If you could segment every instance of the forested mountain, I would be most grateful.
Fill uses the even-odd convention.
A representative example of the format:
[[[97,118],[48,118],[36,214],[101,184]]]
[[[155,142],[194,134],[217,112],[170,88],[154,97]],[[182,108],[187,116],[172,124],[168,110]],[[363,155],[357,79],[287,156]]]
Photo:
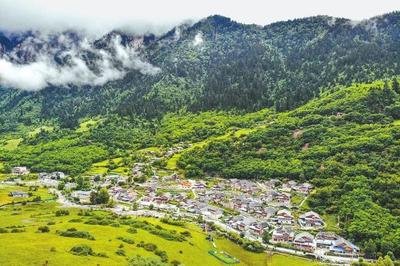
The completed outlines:
[[[194,111],[215,109],[255,111],[264,107],[274,107],[278,110],[287,110],[303,104],[324,90],[340,85],[348,85],[354,82],[364,82],[392,76],[399,73],[400,51],[400,12],[395,12],[356,23],[350,20],[321,16],[276,23],[264,27],[237,23],[227,18],[219,16],[208,17],[192,25],[181,25],[162,36],[136,36],[119,31],[114,31],[96,40],[87,39],[84,35],[72,31],[49,35],[33,32],[0,34],[0,56],[17,65],[31,64],[45,53],[53,58],[58,66],[70,66],[75,56],[83,60],[95,76],[98,84],[60,84],[60,80],[50,80],[42,90],[30,92],[5,88],[0,89],[0,115],[2,131],[11,130],[17,121],[30,125],[41,119],[57,120],[67,127],[75,127],[79,118],[100,114],[113,113],[132,116],[159,117],[168,112],[183,109]],[[104,62],[98,58],[107,52],[114,67],[121,70],[113,81],[103,83],[97,78],[105,78],[101,72]],[[135,51],[134,65],[123,73],[124,61],[118,59],[120,46]]]
[[[34,172],[49,171],[64,171],[79,182],[101,163],[107,165],[106,174],[116,169],[126,175],[134,163],[143,159],[142,150],[153,149],[163,154],[171,148],[182,149],[176,157],[170,157],[147,163],[161,171],[178,171],[184,176],[194,178],[215,177],[250,179],[271,179],[306,181],[312,183],[317,190],[308,198],[306,206],[338,221],[337,231],[359,245],[370,259],[390,252],[400,258],[400,180],[400,87],[398,77],[400,73],[400,11],[356,23],[346,19],[321,16],[276,23],[267,26],[245,25],[220,16],[209,17],[192,25],[186,24],[178,26],[162,36],[149,35],[139,36],[120,31],[113,31],[95,40],[75,31],[47,34],[36,32],[0,33],[0,67],[7,67],[9,76],[0,76],[0,166],[0,172],[8,173],[13,166],[26,165]],[[16,70],[26,74],[34,68],[41,77],[26,75],[28,82],[12,77]]]

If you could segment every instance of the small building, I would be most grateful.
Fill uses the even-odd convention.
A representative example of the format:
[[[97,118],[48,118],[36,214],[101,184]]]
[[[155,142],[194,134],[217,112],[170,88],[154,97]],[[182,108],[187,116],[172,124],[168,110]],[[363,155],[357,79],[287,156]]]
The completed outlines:
[[[26,167],[18,166],[20,167],[13,167],[12,170],[12,174],[15,175],[26,175],[30,173],[29,169]]]
[[[85,204],[89,204],[91,203],[90,199],[91,191],[73,191],[70,196],[80,202],[78,203]]]
[[[335,241],[339,239],[339,236],[332,232],[324,232],[322,231],[318,233],[317,234],[315,238],[316,244],[317,247],[322,248],[328,248],[333,245]]]
[[[312,252],[315,250],[316,246],[314,238],[310,233],[306,232],[302,232],[298,234],[297,234],[294,239],[293,241],[293,245],[297,248],[301,250]]]
[[[320,216],[316,212],[310,211],[300,215],[298,221],[300,225],[300,226],[304,228],[317,229],[324,227],[325,225],[323,221]]]
[[[333,242],[333,244],[331,245],[329,250],[334,253],[340,254],[353,255],[358,254],[360,251],[359,247],[356,246],[349,241],[345,239],[340,237],[340,238]]]
[[[277,243],[288,243],[293,241],[294,239],[294,234],[293,230],[289,227],[278,227],[274,229],[274,230],[271,237],[271,241]]]
[[[293,217],[290,211],[285,209],[284,209],[277,211],[275,218],[273,220],[278,224],[284,224],[289,225],[293,223]]]
[[[29,196],[29,194],[25,192],[19,191],[13,191],[9,193],[9,197],[10,196],[14,198],[28,198]]]

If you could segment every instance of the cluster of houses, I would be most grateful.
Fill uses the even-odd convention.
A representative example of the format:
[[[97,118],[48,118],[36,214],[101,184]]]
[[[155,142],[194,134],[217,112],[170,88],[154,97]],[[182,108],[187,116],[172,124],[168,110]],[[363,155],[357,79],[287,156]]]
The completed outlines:
[[[270,242],[276,244],[285,244],[293,246],[297,249],[309,252],[314,252],[317,248],[324,249],[330,252],[335,254],[356,255],[360,252],[360,249],[349,241],[339,236],[332,232],[328,232],[322,231],[318,232],[315,236],[308,232],[303,231],[296,233],[295,232],[292,227],[284,226],[279,226],[273,230]]]
[[[50,187],[56,187],[58,186],[60,181],[65,179],[66,177],[66,175],[62,172],[43,173],[45,172],[41,173],[39,173],[39,181],[43,186]]]
[[[116,175],[108,175],[104,177],[94,176],[90,179],[91,187],[107,187],[110,197],[118,203],[131,204],[135,203],[138,209],[155,211],[194,218],[201,216],[206,220],[217,221],[247,236],[261,240],[266,231],[271,233],[271,243],[285,245],[308,252],[313,252],[317,249],[323,249],[329,252],[339,254],[355,254],[359,253],[359,248],[345,239],[331,232],[324,232],[325,223],[318,213],[311,211],[300,213],[291,213],[297,205],[293,205],[291,197],[295,194],[305,197],[312,191],[313,187],[310,183],[298,183],[294,181],[283,182],[275,179],[255,182],[250,180],[230,179],[214,179],[210,182],[199,180],[181,179],[176,173],[162,178],[155,175],[143,183],[137,183],[135,188],[127,185],[127,177]],[[65,183],[66,175],[61,172],[39,173],[40,182],[49,187],[56,187],[61,180]],[[70,186],[70,197],[81,204],[90,204],[91,191],[74,190],[74,186]],[[146,164],[138,163],[132,167],[132,177],[143,177]],[[26,167],[15,167],[12,173],[16,175],[23,175],[30,172]],[[13,197],[25,197],[25,193],[13,192]],[[169,156],[173,155],[177,151],[171,150]]]

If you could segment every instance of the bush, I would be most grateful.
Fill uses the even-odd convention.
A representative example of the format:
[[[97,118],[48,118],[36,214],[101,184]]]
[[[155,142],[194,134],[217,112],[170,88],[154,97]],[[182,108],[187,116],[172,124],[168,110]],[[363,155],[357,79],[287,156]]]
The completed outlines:
[[[121,249],[118,249],[115,253],[120,256],[126,256],[125,250],[124,250],[120,248]]]
[[[59,209],[61,210],[57,210],[55,213],[55,216],[59,217],[60,216],[66,216],[70,214],[69,211],[70,210],[63,209]]]
[[[65,231],[58,231],[58,233],[60,236],[76,238],[82,238],[90,240],[95,240],[95,239],[89,232],[85,231],[79,231],[74,228],[70,228]]]
[[[83,244],[79,244],[81,245],[77,245],[71,248],[70,252],[74,255],[83,256],[87,256],[94,255],[92,248],[90,246]]]
[[[46,233],[50,231],[50,228],[47,226],[41,226],[38,228],[38,232],[42,233]]]
[[[148,251],[152,252],[156,250],[157,248],[157,246],[155,244],[151,243],[148,243],[144,244],[143,248]]]
[[[136,234],[137,233],[137,229],[132,227],[128,229],[127,228],[127,232],[132,234]]]
[[[191,233],[188,231],[184,231],[180,233],[181,235],[187,237],[191,237]]]
[[[14,228],[9,232],[14,233],[21,233],[26,231],[23,229]]]
[[[123,237],[117,237],[117,239],[129,244],[133,244],[136,242],[132,239]]]

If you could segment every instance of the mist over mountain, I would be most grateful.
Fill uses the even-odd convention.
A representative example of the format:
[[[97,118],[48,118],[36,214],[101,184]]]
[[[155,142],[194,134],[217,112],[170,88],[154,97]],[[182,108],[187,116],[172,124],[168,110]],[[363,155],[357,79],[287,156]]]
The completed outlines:
[[[185,108],[193,111],[214,109],[251,111],[266,107],[274,107],[278,110],[287,110],[303,104],[324,90],[338,86],[390,77],[400,72],[400,12],[394,12],[355,23],[348,19],[320,16],[275,23],[265,26],[241,24],[221,16],[211,16],[196,23],[179,25],[162,35],[135,35],[121,31],[113,31],[96,39],[81,32],[67,31],[58,33],[24,32],[0,32],[0,115],[2,119],[28,123],[47,118],[56,119],[66,125],[74,125],[79,118],[91,115],[110,113],[156,117],[170,111],[175,111]]]

